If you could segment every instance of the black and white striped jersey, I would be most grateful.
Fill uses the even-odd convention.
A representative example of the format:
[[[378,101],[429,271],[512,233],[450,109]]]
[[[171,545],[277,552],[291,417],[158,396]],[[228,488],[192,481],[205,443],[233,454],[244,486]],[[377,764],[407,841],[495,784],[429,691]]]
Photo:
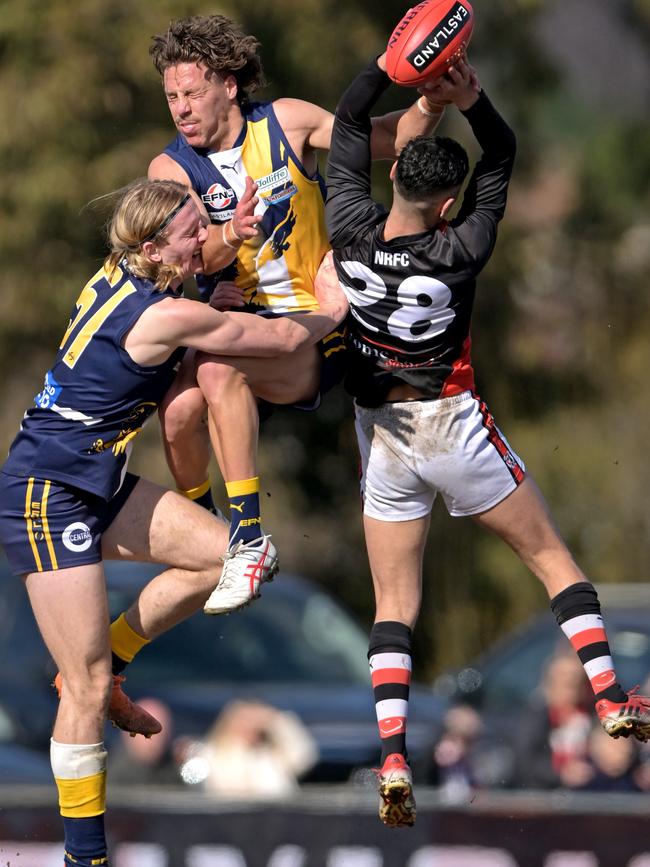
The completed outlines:
[[[489,258],[495,243],[498,223],[503,216],[516,147],[515,136],[483,92],[473,106],[464,113],[483,151],[470,179],[457,218],[420,234],[384,240],[385,208],[371,199],[369,112],[390,81],[373,60],[344,93],[337,109],[328,164],[326,217],[338,274],[350,303],[349,332],[349,368],[345,385],[360,405],[373,406],[381,403],[395,382],[407,382],[429,398],[446,397],[474,387],[471,353],[470,323],[477,275]]]

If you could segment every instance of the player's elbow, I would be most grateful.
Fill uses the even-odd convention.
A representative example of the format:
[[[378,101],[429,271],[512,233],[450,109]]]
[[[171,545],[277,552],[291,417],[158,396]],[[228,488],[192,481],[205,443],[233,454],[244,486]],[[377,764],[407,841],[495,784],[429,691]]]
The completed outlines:
[[[292,354],[303,347],[308,341],[308,335],[305,329],[296,322],[289,318],[278,318],[268,322],[266,329],[266,337],[260,350],[257,354],[262,356],[273,357]]]
[[[301,349],[311,341],[309,332],[297,321],[288,318],[279,320],[283,327],[283,332],[279,337],[281,344],[280,353],[291,354]]]

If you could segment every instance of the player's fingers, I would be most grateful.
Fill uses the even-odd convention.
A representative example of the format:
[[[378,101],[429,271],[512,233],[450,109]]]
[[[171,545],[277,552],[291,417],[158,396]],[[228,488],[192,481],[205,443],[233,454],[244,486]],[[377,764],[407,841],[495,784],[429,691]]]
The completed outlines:
[[[245,180],[245,189],[241,200],[246,199],[253,197],[257,191],[258,187],[254,180],[248,175]]]
[[[445,82],[445,73],[442,73],[441,75],[423,82],[416,90],[424,95],[427,95],[427,92],[434,90],[441,84]]]

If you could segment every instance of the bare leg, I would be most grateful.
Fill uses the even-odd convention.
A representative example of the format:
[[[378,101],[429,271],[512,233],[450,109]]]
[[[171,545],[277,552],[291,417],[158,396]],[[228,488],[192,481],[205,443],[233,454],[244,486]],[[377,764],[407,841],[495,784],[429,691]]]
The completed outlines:
[[[477,524],[490,530],[506,542],[525,564],[544,584],[551,599],[572,584],[589,581],[573,558],[557,529],[542,495],[533,479],[528,475],[523,483],[511,494],[498,505],[474,518]]]
[[[207,479],[210,454],[210,441],[204,420],[206,409],[204,397],[196,382],[194,366],[194,352],[186,354],[176,379],[159,408],[159,415],[167,463],[179,490],[185,491],[197,488]]]
[[[112,683],[108,626],[109,619],[103,569],[101,563],[85,566],[26,575],[25,583],[34,614],[45,643],[63,676],[65,683],[53,732],[54,739],[64,744],[94,744],[102,741],[106,710]]]
[[[364,514],[364,528],[376,599],[377,613],[370,637],[369,654],[371,675],[381,746],[379,781],[379,815],[382,822],[390,827],[411,826],[416,820],[416,807],[413,795],[411,771],[407,763],[406,734],[411,667],[411,630],[416,621],[420,606],[423,551],[430,521],[429,517],[400,522],[379,521]]]
[[[429,517],[409,521],[397,522],[380,521],[364,515],[364,530],[374,587],[376,606],[376,621],[398,621],[414,628],[420,608],[422,587],[422,563],[425,544],[430,522]]]
[[[228,541],[228,532],[226,523],[178,494],[141,479],[124,506],[103,537],[102,548],[105,559],[119,559],[163,563],[171,566],[149,582],[126,614],[127,621],[134,631],[145,638],[152,639],[200,609],[210,592],[218,582]]]
[[[257,475],[257,456],[259,425],[257,402],[248,384],[245,374],[229,364],[223,364],[207,355],[208,360],[200,363],[197,370],[197,379],[210,411],[210,436],[224,482],[252,478]]]
[[[50,750],[51,765],[58,791],[65,840],[66,864],[79,861],[79,847],[96,863],[102,863],[107,853],[104,826],[106,772],[106,753],[103,743],[103,732],[112,684],[108,626],[108,612],[103,567],[96,564],[26,575],[25,581],[33,611],[43,638],[63,677],[60,703],[54,726]]]
[[[257,458],[259,419],[256,399],[260,398],[276,404],[287,404],[314,398],[318,391],[320,372],[320,358],[316,347],[310,346],[287,358],[260,359],[252,358],[240,358],[199,354],[197,358],[197,380],[210,409],[212,443],[225,482],[256,477],[257,473]]]

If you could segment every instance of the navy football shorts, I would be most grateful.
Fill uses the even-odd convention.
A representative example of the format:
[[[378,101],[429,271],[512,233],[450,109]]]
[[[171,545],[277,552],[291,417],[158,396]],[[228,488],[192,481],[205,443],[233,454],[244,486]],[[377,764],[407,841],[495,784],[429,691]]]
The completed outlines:
[[[96,563],[102,561],[101,538],[123,506],[139,480],[138,476],[127,473],[119,491],[108,501],[86,491],[61,483],[34,477],[18,477],[0,471],[0,539],[13,573],[17,575],[54,570]]]

